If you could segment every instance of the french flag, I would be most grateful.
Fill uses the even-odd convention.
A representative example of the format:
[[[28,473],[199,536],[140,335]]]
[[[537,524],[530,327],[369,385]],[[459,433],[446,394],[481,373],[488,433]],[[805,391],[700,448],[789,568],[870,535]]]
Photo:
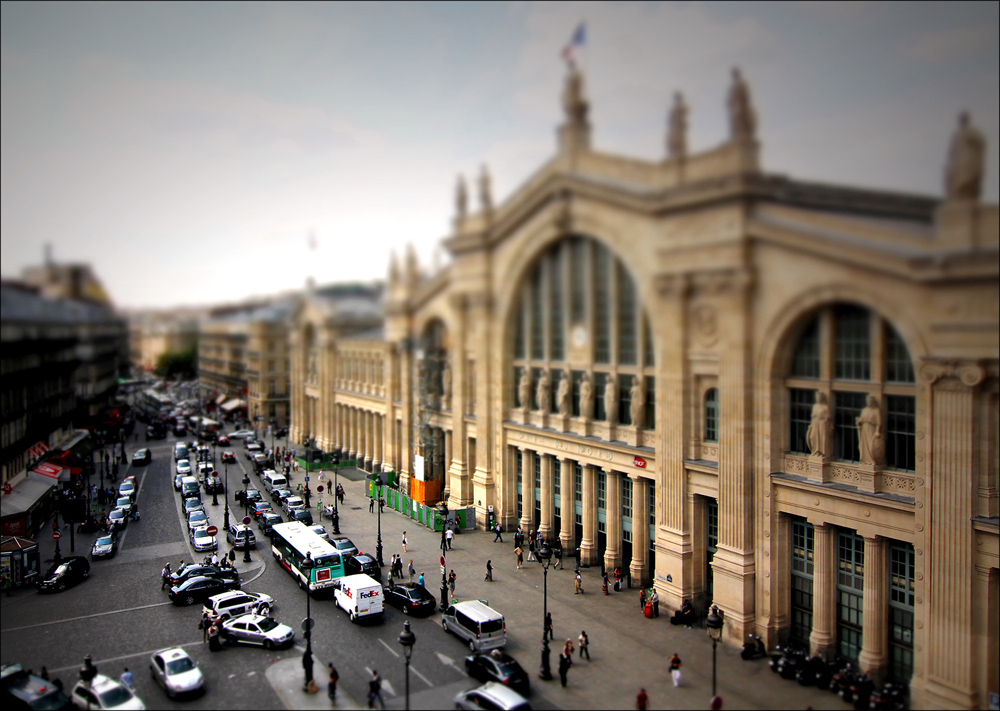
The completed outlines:
[[[562,58],[568,62],[572,63],[576,57],[578,49],[585,47],[586,41],[586,27],[585,23],[581,23],[576,29],[569,44],[564,49],[562,53]]]

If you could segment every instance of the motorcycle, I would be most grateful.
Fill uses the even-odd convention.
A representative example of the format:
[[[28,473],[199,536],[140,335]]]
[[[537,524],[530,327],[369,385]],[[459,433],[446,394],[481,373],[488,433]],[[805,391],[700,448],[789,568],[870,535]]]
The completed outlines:
[[[763,658],[768,656],[766,648],[761,637],[752,633],[748,635],[748,641],[744,643],[741,655],[742,659],[747,660],[755,659],[759,657]]]
[[[845,688],[849,687],[855,680],[858,675],[857,670],[851,662],[847,662],[846,664],[832,675],[829,685],[830,692],[836,694],[841,695],[841,691]]]
[[[874,684],[866,674],[859,673],[847,684],[838,691],[838,694],[845,702],[854,704],[859,695],[866,690],[865,699],[866,703]]]
[[[802,667],[806,659],[806,651],[795,648],[786,648],[780,658],[772,662],[772,670],[777,672],[783,679],[794,679],[799,668]]]
[[[868,676],[863,674],[859,678],[857,682],[850,688],[853,703],[856,711],[864,711],[868,709],[870,698],[874,690],[874,683]]]
[[[814,656],[805,660],[802,666],[797,670],[796,677],[796,681],[803,686],[809,686],[818,685],[820,679],[826,672],[827,668],[827,664],[820,656]]]
[[[869,699],[868,707],[870,711],[905,711],[908,705],[907,700],[907,693],[904,685],[903,686],[887,682],[882,689],[873,691]]]

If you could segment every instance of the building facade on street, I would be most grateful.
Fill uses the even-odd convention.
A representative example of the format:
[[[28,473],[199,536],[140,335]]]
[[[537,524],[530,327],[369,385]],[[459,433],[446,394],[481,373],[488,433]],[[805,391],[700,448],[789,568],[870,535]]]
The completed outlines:
[[[197,347],[198,331],[198,321],[192,318],[172,318],[164,313],[160,315],[147,315],[131,318],[129,326],[131,359],[134,366],[145,372],[155,371],[161,357],[168,353],[179,353],[193,350]]]
[[[383,330],[358,341],[321,327],[328,315],[307,299],[292,329],[292,435],[314,434],[323,449],[341,448],[371,469],[399,471],[402,486],[420,500],[435,501],[443,490],[451,507],[475,506],[482,526],[491,507],[505,527],[536,527],[590,564],[627,570],[633,581],[656,585],[667,608],[691,598],[702,611],[712,602],[724,612],[726,640],[738,644],[752,631],[772,644],[794,640],[818,652],[851,658],[877,677],[909,680],[917,707],[984,708],[998,684],[998,416],[1000,289],[997,206],[979,202],[985,155],[982,135],[963,117],[952,138],[935,149],[947,155],[943,198],[800,181],[762,170],[750,89],[736,70],[726,100],[731,134],[714,149],[688,152],[683,98],[670,110],[664,158],[644,161],[594,150],[582,75],[573,70],[567,78],[557,153],[502,203],[494,203],[486,169],[477,181],[478,211],[470,211],[467,185],[459,180],[448,268],[424,276],[413,253],[390,265]]]

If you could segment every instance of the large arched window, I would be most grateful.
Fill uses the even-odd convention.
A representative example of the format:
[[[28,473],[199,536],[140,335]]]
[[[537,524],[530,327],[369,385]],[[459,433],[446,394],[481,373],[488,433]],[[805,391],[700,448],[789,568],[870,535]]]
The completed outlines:
[[[526,275],[512,314],[510,342],[513,358],[511,403],[522,408],[520,388],[523,373],[528,374],[532,390],[527,407],[558,412],[559,384],[568,371],[571,415],[580,417],[579,403],[580,387],[586,373],[593,387],[595,420],[607,420],[611,414],[620,424],[635,424],[650,430],[654,425],[654,350],[648,320],[641,307],[635,283],[625,264],[604,245],[593,239],[573,236],[561,240],[543,253]],[[632,423],[632,387],[639,378],[645,408],[640,414],[642,422]],[[605,397],[606,385],[611,376],[615,379],[617,394],[615,411],[609,414]],[[547,373],[551,400],[548,404],[537,403],[537,385]]]
[[[881,418],[885,467],[906,471],[915,470],[916,388],[913,364],[905,343],[891,324],[866,308],[847,304],[839,304],[821,309],[799,332],[798,341],[791,358],[786,382],[789,398],[789,452],[809,455],[817,440],[810,444],[808,432],[818,391],[824,395],[829,406],[833,425],[832,438],[824,455],[835,460],[857,463],[860,459],[857,418],[865,407],[868,395],[876,397]]]

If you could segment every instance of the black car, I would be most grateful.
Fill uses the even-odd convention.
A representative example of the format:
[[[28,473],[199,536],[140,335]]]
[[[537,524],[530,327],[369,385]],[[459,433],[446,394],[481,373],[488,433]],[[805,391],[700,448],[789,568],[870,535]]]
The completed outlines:
[[[71,701],[62,690],[60,685],[31,674],[23,668],[22,664],[4,664],[0,669],[0,686],[12,695],[20,704],[12,704],[9,698],[4,700],[6,708],[25,708],[52,711],[72,707]]]
[[[79,556],[65,558],[58,564],[52,567],[39,582],[39,590],[43,592],[50,591],[62,591],[74,584],[89,577],[90,571],[90,564],[86,557]]]
[[[314,522],[311,512],[307,509],[297,509],[292,512],[290,519],[302,522],[307,526],[312,526]]]
[[[406,615],[431,615],[436,609],[437,605],[435,597],[423,587],[415,583],[405,583],[395,584],[390,578],[390,585],[384,588],[384,602],[398,608]]]
[[[270,535],[271,529],[273,525],[284,522],[284,520],[281,515],[274,512],[266,512],[259,517],[257,522],[263,535]]]
[[[378,581],[381,582],[381,569],[374,558],[366,554],[360,554],[356,555],[348,555],[343,557],[343,561],[345,570],[345,575],[365,574]]]
[[[177,605],[192,605],[198,602],[203,602],[213,596],[239,587],[239,581],[224,581],[213,577],[195,576],[178,585],[171,587],[169,594],[171,601]]]
[[[152,461],[151,452],[147,447],[136,451],[133,456],[132,461],[132,465],[143,465],[148,464]]]
[[[468,674],[479,681],[486,682],[493,681],[498,682],[512,689],[523,696],[528,696],[530,692],[529,676],[514,658],[500,650],[494,650],[488,653],[477,653],[466,657],[465,662]]]
[[[262,501],[253,504],[250,508],[250,514],[258,524],[265,513],[273,512],[273,507],[270,502]]]
[[[171,586],[178,586],[195,577],[211,577],[226,582],[239,584],[239,576],[238,571],[232,568],[222,568],[211,565],[193,564],[184,566],[171,575]]]

